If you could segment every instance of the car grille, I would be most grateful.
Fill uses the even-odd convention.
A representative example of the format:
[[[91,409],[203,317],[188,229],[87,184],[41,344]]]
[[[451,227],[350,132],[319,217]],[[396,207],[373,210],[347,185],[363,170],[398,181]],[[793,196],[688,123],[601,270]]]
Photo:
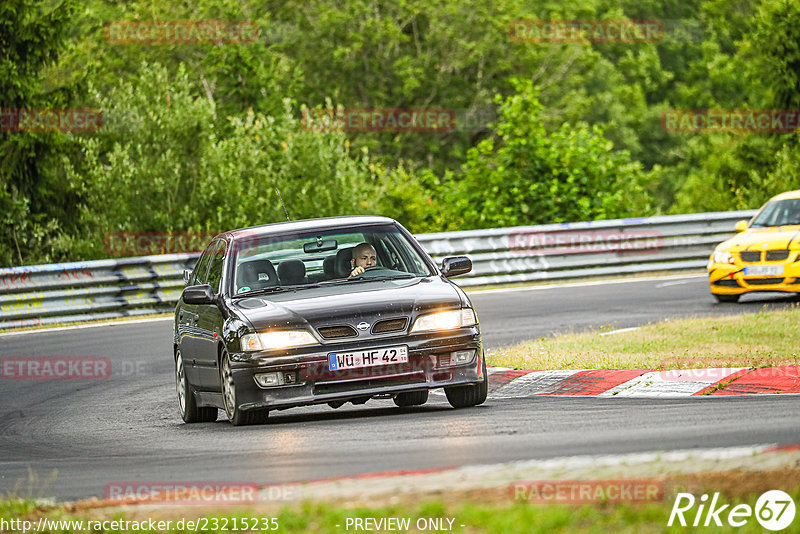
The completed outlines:
[[[351,337],[357,337],[357,332],[351,326],[346,325],[334,326],[317,328],[323,338],[328,339]]]
[[[761,261],[761,251],[742,251],[740,254],[741,260],[744,262],[753,263]]]
[[[398,318],[394,319],[383,320],[378,322],[373,326],[372,331],[373,334],[390,332],[401,331],[405,329],[407,322],[407,318]]]
[[[718,280],[714,282],[714,285],[726,287],[740,287],[740,286],[736,280],[730,279],[726,279],[724,280]]]
[[[784,282],[784,278],[745,278],[744,280],[746,284],[751,285],[771,285],[780,284]]]
[[[766,261],[783,261],[787,259],[789,255],[789,250],[767,250],[766,253]]]

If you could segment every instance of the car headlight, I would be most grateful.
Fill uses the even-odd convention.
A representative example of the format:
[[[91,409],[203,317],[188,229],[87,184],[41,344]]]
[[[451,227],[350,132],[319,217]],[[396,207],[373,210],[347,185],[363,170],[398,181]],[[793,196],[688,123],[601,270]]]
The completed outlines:
[[[730,251],[724,250],[715,250],[712,257],[713,259],[713,263],[725,263],[734,264],[734,258]]]
[[[412,328],[410,333],[416,333],[434,331],[447,330],[476,325],[477,323],[476,317],[473,309],[469,308],[461,308],[463,309],[437,312],[419,316],[416,320]]]
[[[317,339],[309,332],[305,330],[284,330],[259,333],[246,334],[241,337],[241,344],[242,350],[246,352],[253,351],[270,350],[311,345],[318,344]]]

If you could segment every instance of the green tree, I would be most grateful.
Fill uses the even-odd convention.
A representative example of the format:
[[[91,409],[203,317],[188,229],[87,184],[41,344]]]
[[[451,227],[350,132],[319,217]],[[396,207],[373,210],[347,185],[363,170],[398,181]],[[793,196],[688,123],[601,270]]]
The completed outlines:
[[[380,213],[396,217],[414,228],[420,213],[401,204],[394,204],[388,196],[402,186],[414,189],[415,178],[406,172],[389,170],[371,161],[366,148],[352,154],[349,141],[342,133],[305,130],[289,100],[284,101],[282,110],[270,115],[253,111],[225,118],[228,128],[217,127],[214,101],[201,94],[182,66],[173,75],[161,64],[142,64],[137,78],[106,95],[101,95],[96,103],[100,108],[125,110],[125,114],[114,114],[101,135],[81,139],[84,155],[69,168],[69,176],[80,184],[86,200],[82,218],[83,233],[72,238],[70,249],[82,257],[104,257],[103,236],[111,232],[154,232],[195,231],[210,232],[280,221],[285,217],[274,188],[278,187],[293,219],[349,214]]]
[[[582,123],[576,125],[564,124],[560,130],[551,134],[546,133],[541,117],[543,108],[530,81],[518,83],[518,93],[501,101],[501,118],[496,128],[500,141],[485,140],[469,152],[468,159],[456,180],[448,184],[451,208],[450,213],[454,228],[480,228],[612,218],[645,213],[648,209],[648,198],[641,187],[646,178],[639,163],[631,160],[627,152],[613,150],[613,144],[604,138],[601,129]]]
[[[74,98],[78,88],[74,82],[62,83],[46,76],[62,48],[75,6],[71,0],[60,2],[51,7],[32,0],[8,0],[0,4],[0,109],[4,109],[3,126],[0,130],[0,222],[0,265],[18,264],[58,259],[49,253],[60,234],[73,228],[78,202],[77,192],[59,168],[61,157],[74,150],[71,135],[59,132],[12,131],[11,124],[20,120],[13,110],[65,108]]]

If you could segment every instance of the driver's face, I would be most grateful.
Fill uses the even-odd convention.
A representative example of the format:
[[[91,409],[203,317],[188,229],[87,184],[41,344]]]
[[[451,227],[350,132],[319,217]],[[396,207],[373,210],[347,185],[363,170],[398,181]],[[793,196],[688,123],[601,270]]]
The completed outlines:
[[[376,265],[376,253],[374,249],[368,248],[359,253],[354,260],[354,267],[361,267],[365,269]]]

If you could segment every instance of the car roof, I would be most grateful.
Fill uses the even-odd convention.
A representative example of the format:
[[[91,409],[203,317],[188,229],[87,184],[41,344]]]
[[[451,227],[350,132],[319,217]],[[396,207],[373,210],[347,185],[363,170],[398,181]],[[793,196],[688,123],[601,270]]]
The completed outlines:
[[[220,235],[227,235],[236,238],[244,236],[279,234],[293,232],[320,230],[328,230],[343,227],[362,225],[389,224],[396,224],[395,220],[388,217],[378,216],[342,216],[336,217],[318,218],[268,224],[238,229],[225,232]]]
[[[770,201],[782,200],[793,199],[800,199],[800,190],[790,191],[784,192],[775,196],[770,199]]]

